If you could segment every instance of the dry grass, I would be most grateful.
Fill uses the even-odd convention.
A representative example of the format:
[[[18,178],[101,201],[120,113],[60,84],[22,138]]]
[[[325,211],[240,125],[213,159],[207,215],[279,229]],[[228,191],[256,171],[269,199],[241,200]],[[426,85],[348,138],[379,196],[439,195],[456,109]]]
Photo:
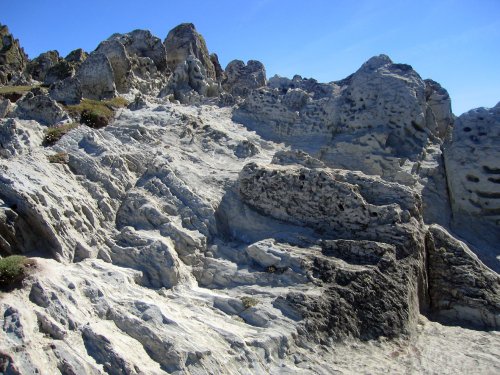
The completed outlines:
[[[67,164],[68,162],[68,154],[65,152],[60,152],[55,154],[47,156],[48,160],[50,163],[61,164]]]
[[[118,97],[108,100],[100,101],[88,99],[83,99],[79,104],[66,106],[66,109],[72,117],[80,117],[80,122],[94,128],[99,128],[107,125],[112,119],[116,110],[119,108],[125,107],[128,103],[124,98]]]
[[[29,274],[29,269],[35,267],[35,261],[24,256],[18,255],[12,255],[0,259],[0,288],[4,289],[13,287],[25,278]]]
[[[45,130],[45,134],[44,141],[45,145],[52,145],[56,143],[62,136],[66,134],[73,129],[77,128],[80,125],[77,123],[69,123],[71,124],[66,124],[49,128]]]

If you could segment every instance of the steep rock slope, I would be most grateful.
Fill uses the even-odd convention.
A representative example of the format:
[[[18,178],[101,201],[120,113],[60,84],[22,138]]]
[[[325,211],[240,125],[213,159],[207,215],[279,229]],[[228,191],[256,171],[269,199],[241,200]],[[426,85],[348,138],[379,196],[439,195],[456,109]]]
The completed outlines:
[[[499,370],[500,278],[445,228],[449,225],[448,176],[454,216],[458,188],[453,188],[454,169],[445,168],[441,156],[441,142],[453,130],[449,95],[435,81],[421,79],[409,65],[396,64],[383,55],[370,59],[353,75],[340,82],[322,84],[311,79],[274,77],[267,81],[262,63],[233,61],[223,73],[192,24],[183,24],[171,31],[164,44],[145,30],[113,35],[88,56],[79,50],[63,60],[75,64],[75,75],[54,81],[49,94],[38,89],[20,99],[0,122],[0,255],[19,253],[37,258],[38,267],[20,288],[1,296],[0,367],[4,372],[81,374],[96,373],[243,373],[402,372]],[[57,125],[60,106],[47,96],[78,103],[82,97],[101,99],[120,93],[132,102],[127,108],[118,110],[113,122],[103,129],[76,126],[52,146],[43,146],[44,130]],[[38,118],[31,102],[50,103]],[[452,351],[463,353],[460,362],[449,361]],[[456,136],[452,137],[446,160],[451,157]],[[494,331],[483,332],[451,326],[458,325]],[[491,153],[488,147],[478,153],[478,160]],[[423,315],[450,325],[431,323]]]

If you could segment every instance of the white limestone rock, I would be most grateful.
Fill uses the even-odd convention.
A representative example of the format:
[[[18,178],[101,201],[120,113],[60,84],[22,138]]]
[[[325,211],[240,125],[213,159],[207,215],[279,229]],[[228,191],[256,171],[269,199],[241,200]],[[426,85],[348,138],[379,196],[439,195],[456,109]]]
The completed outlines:
[[[208,76],[207,72],[201,62],[195,57],[191,55],[183,62],[178,64],[173,74],[170,78],[166,87],[160,93],[161,97],[167,96],[173,94],[176,99],[185,104],[194,104],[203,101],[203,97],[213,97],[218,95],[219,91],[219,87],[218,83]]]
[[[94,52],[82,63],[77,72],[76,76],[81,83],[82,95],[85,98],[99,100],[112,98],[116,96],[116,87],[114,81],[114,75],[113,68],[105,54]]]
[[[488,265],[497,271],[500,271],[500,264],[497,258],[500,254],[498,247],[500,239],[500,149],[498,145],[500,141],[500,103],[492,108],[478,108],[463,114],[456,120],[450,140],[444,145],[445,149],[444,153],[447,179],[453,216],[453,229],[457,231],[465,238],[475,244],[478,249],[485,249],[478,254]]]
[[[428,253],[430,296],[432,312],[435,316],[444,321],[459,322],[467,326],[479,327],[481,329],[493,329],[498,330],[500,326],[500,275],[486,267],[467,246],[467,245],[451,236],[445,229],[437,225],[432,225],[429,229],[432,238],[428,248]]]
[[[14,111],[14,116],[23,119],[37,121],[44,125],[53,125],[57,123],[69,120],[69,117],[62,107],[47,95],[43,94],[39,95],[34,95],[30,92],[21,99],[16,102],[16,108]]]
[[[82,97],[82,90],[80,81],[74,77],[70,77],[60,81],[58,81],[51,85],[49,91],[49,96],[54,100],[66,104],[66,105],[77,104],[81,101]]]
[[[242,60],[232,60],[226,67],[224,71],[225,75],[225,79],[222,83],[223,88],[232,95],[245,97],[253,90],[266,85],[266,72],[264,66],[261,62],[254,60],[249,60],[246,65]]]
[[[214,80],[217,78],[215,68],[209,55],[205,40],[196,30],[195,26],[190,23],[180,24],[169,32],[164,42],[167,55],[167,64],[171,71],[175,72],[177,66],[187,60],[189,56],[195,57],[201,64],[205,70],[207,77]]]
[[[114,81],[116,88],[119,93],[123,93],[128,91],[131,68],[131,63],[124,45],[116,39],[111,39],[103,42],[96,48],[96,52],[104,54],[110,62],[113,71]]]
[[[0,118],[2,118],[6,116],[10,111],[12,108],[12,104],[9,99],[1,99],[0,97]]]

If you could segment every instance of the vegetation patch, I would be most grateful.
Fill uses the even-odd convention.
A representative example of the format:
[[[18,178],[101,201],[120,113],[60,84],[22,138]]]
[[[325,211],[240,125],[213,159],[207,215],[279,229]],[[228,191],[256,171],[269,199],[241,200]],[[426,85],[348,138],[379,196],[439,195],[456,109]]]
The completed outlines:
[[[73,129],[77,128],[80,125],[77,123],[69,123],[71,124],[66,124],[58,126],[51,127],[45,130],[44,143],[46,145],[52,145],[54,144],[61,139],[62,136],[66,134]]]
[[[29,274],[29,270],[35,266],[35,261],[24,256],[18,255],[13,255],[0,259],[0,288],[4,289],[8,289],[16,286],[20,282]]]
[[[11,102],[15,102],[32,89],[40,86],[4,86],[0,87],[0,96],[10,100]]]
[[[256,306],[259,302],[256,298],[245,296],[240,298],[242,299],[241,300],[245,309],[247,309],[251,307]]]
[[[60,152],[52,155],[48,155],[47,157],[50,163],[63,164],[67,164],[69,160],[68,154],[65,152]]]
[[[66,109],[71,116],[76,118],[80,117],[80,122],[85,124],[93,128],[100,128],[108,125],[114,116],[116,110],[123,107],[127,106],[128,102],[124,98],[118,97],[108,100],[100,101],[88,99],[83,99],[79,104],[66,106]]]

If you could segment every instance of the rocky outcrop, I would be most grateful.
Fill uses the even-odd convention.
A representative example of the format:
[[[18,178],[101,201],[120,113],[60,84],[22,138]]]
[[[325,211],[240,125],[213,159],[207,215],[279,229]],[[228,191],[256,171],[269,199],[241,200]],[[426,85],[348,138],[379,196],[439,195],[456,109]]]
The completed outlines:
[[[73,64],[61,59],[58,63],[48,69],[45,76],[43,81],[45,85],[50,85],[58,81],[74,76],[75,70]]]
[[[479,252],[479,256],[491,267],[499,272],[500,266],[495,257],[499,255],[498,246],[500,239],[500,150],[498,146],[500,139],[500,103],[491,109],[481,108],[475,109],[463,114],[456,120],[450,140],[446,144],[444,153],[447,179],[453,217],[453,228],[479,248],[485,249]]]
[[[194,56],[199,60],[206,71],[207,77],[213,79],[217,79],[216,71],[209,54],[204,38],[196,30],[194,25],[190,23],[184,23],[176,27],[169,32],[164,42],[167,54],[167,64],[171,71],[175,71],[178,65],[183,63],[190,56]]]
[[[24,51],[20,46],[19,41],[13,37],[13,36],[9,31],[8,27],[0,24],[0,85],[7,85],[12,81],[18,79],[22,76],[28,62],[28,58]]]
[[[425,92],[426,100],[429,106],[428,111],[428,115],[433,116],[438,128],[435,130],[440,138],[444,138],[452,127],[455,117],[451,110],[451,100],[447,91],[438,83],[429,79],[425,79]]]
[[[116,87],[114,81],[114,74],[113,69],[106,55],[96,52],[89,55],[89,56],[82,64],[78,70],[76,77],[81,83],[82,97],[97,100],[108,99],[116,96]]]
[[[88,56],[88,53],[83,50],[84,49],[79,48],[78,49],[71,51],[65,58],[66,61],[78,65],[85,61],[85,60]]]
[[[82,90],[80,81],[74,77],[70,77],[60,81],[58,81],[51,85],[49,91],[49,96],[54,100],[66,104],[66,105],[77,104],[81,101],[82,97]]]
[[[175,99],[185,104],[192,104],[203,101],[203,97],[213,97],[218,95],[219,91],[219,86],[217,82],[210,78],[209,78],[205,69],[201,62],[193,56],[188,56],[186,60],[178,65],[173,74],[170,78],[167,85],[160,93],[160,98],[172,94]]]
[[[432,373],[438,368],[453,373],[500,369],[498,335],[464,328],[499,330],[499,278],[470,251],[477,249],[457,240],[447,228],[451,220],[445,169],[453,203],[453,230],[460,229],[456,198],[466,198],[477,211],[461,206],[483,242],[498,233],[486,211],[495,205],[494,177],[496,172],[495,133],[486,143],[479,134],[496,128],[497,108],[472,112],[457,121],[455,129],[474,136],[463,140],[451,132],[452,117],[448,93],[434,81],[424,80],[408,65],[394,63],[384,54],[368,60],[356,73],[339,82],[319,83],[313,79],[273,77],[266,85],[265,69],[259,62],[231,62],[224,73],[191,24],[174,28],[164,44],[145,30],[113,35],[88,56],[78,49],[46,71],[45,81],[55,79],[48,92],[40,86],[21,96],[17,104],[6,103],[9,118],[0,120],[0,255],[21,254],[36,258],[36,266],[20,287],[0,297],[0,372],[81,374],[100,373],[160,374],[167,373]],[[118,90],[131,104],[116,111],[113,121],[99,129],[74,124],[46,129],[58,119],[60,104],[77,103],[83,97],[101,100],[115,95]],[[483,170],[488,186],[477,173],[466,181],[482,187],[469,196],[454,185],[468,167],[448,163],[454,152],[465,153]],[[450,135],[445,153],[449,153],[444,164],[440,145]],[[59,75],[57,66],[66,66],[71,68]]]
[[[114,81],[116,88],[119,93],[123,93],[128,91],[130,82],[131,64],[128,54],[123,44],[116,39],[112,39],[103,42],[97,47],[96,52],[104,54],[110,62],[113,71]]]
[[[29,153],[30,148],[32,148],[41,143],[42,139],[42,131],[33,124],[20,124],[15,118],[9,118],[7,119],[0,119],[0,156],[3,158],[8,159],[15,156]]]
[[[55,66],[59,63],[60,59],[58,51],[52,50],[54,51],[48,51],[41,54],[30,62],[27,67],[27,72],[31,75],[33,79],[43,82],[49,70]]]
[[[69,119],[68,115],[61,106],[48,96],[44,94],[38,95],[33,95],[33,93],[29,93],[20,100],[16,102],[17,106],[14,112],[14,115],[22,119],[34,120],[46,125],[53,125],[59,122]]]
[[[436,317],[446,322],[459,323],[469,326],[478,327],[482,329],[500,329],[500,276],[482,264],[475,254],[462,242],[454,238],[443,228],[437,225],[432,225],[429,229],[431,236],[428,245],[429,290],[431,306],[431,310]]]
[[[115,34],[109,38],[110,41],[115,40],[122,44],[130,57],[134,57],[140,59],[146,58],[151,59],[156,68],[160,71],[164,71],[167,66],[167,55],[166,50],[160,39],[152,35],[150,31],[146,30],[136,30],[125,34]]]
[[[248,61],[246,65],[242,60],[232,60],[227,66],[224,72],[225,74],[225,78],[222,84],[224,89],[233,95],[245,97],[253,90],[266,85],[266,74],[264,66],[261,62],[254,60]]]
[[[12,107],[11,103],[9,99],[0,99],[0,118],[2,118],[6,116],[10,111]]]

